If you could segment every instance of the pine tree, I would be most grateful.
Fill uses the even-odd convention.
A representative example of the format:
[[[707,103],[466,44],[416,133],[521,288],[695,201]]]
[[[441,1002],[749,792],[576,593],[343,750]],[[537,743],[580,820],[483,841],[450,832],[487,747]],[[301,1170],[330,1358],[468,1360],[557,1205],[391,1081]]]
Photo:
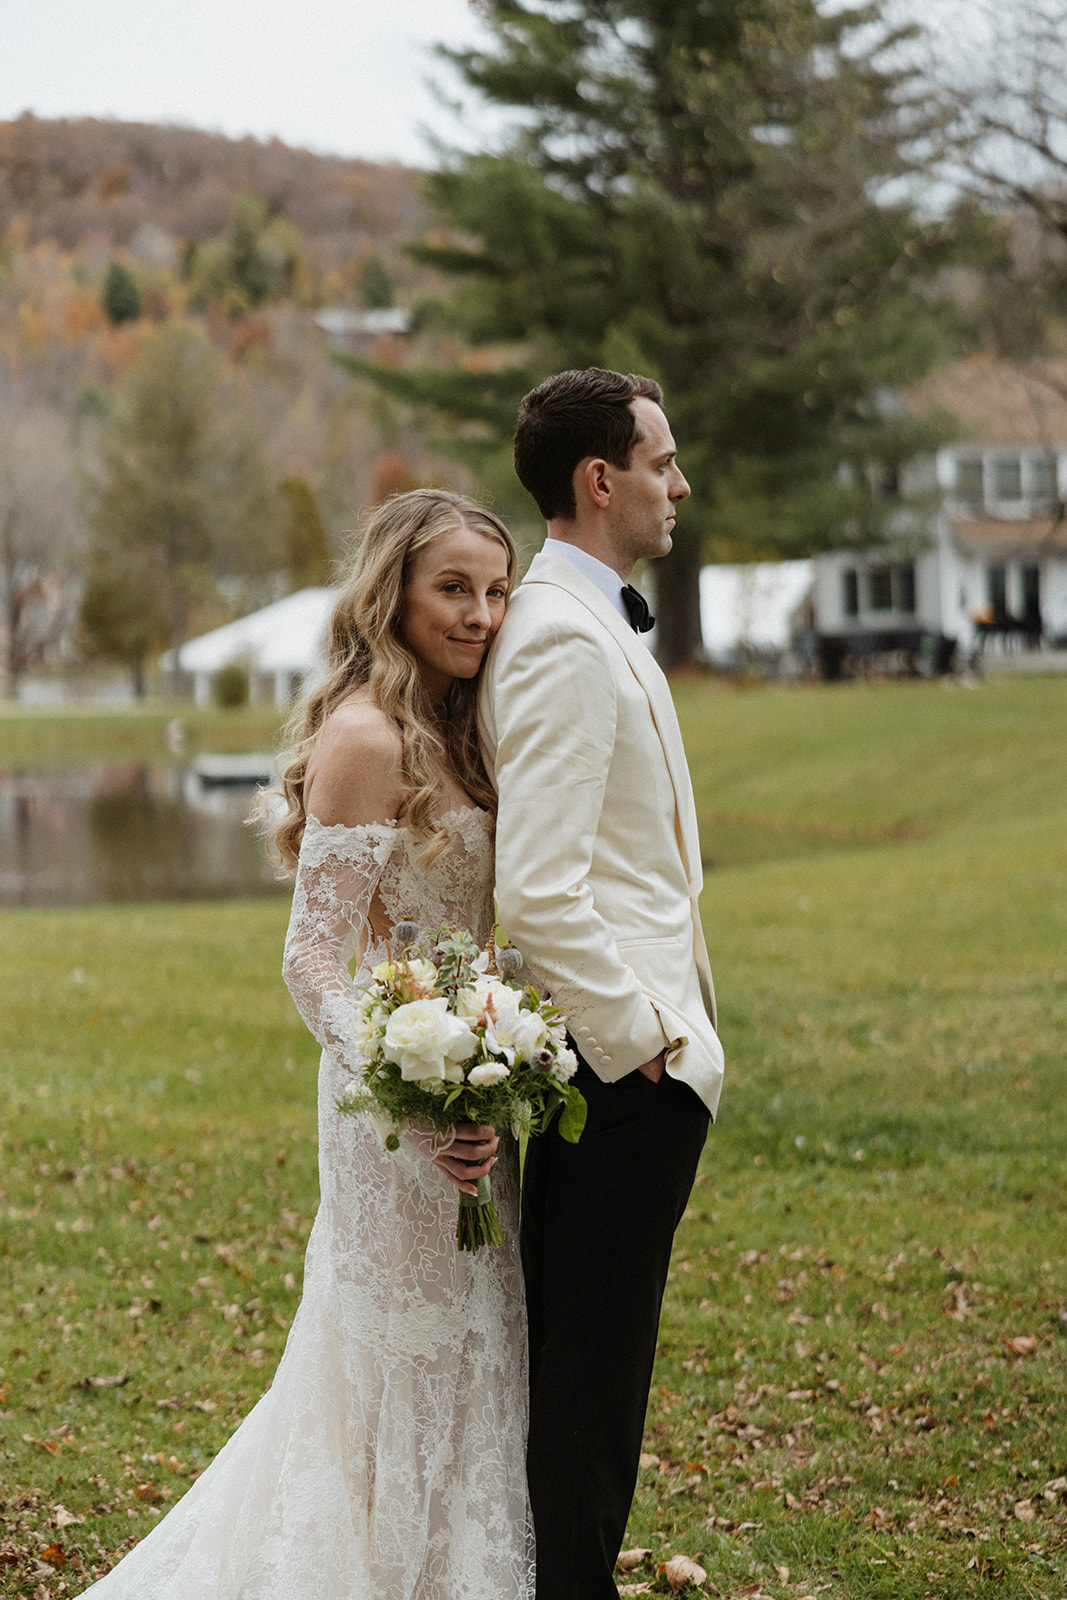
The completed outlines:
[[[365,258],[359,271],[359,284],[360,292],[366,306],[371,309],[391,308],[394,304],[394,290],[391,277],[380,254],[374,250]]]
[[[659,379],[694,499],[681,509],[674,555],[657,565],[663,660],[671,666],[691,659],[700,639],[697,576],[702,560],[794,556],[842,541],[878,538],[885,511],[869,489],[871,462],[897,461],[930,435],[879,402],[882,394],[917,379],[941,353],[942,335],[920,281],[952,253],[951,229],[919,219],[912,199],[937,127],[921,88],[900,61],[901,35],[882,25],[878,3],[834,9],[815,0],[487,0],[480,8],[493,37],[485,51],[447,52],[473,90],[493,104],[522,111],[517,130],[503,154],[460,155],[429,180],[429,195],[456,243],[429,242],[413,253],[458,280],[445,316],[475,345],[512,347],[521,357],[488,370],[377,372],[382,386],[431,408],[500,484],[502,454],[523,389],[556,368],[594,364],[644,372]]]
[[[111,323],[116,326],[124,322],[138,320],[141,314],[142,304],[140,292],[130,271],[118,261],[113,260],[110,264],[104,282],[101,299],[105,311]]]
[[[292,475],[279,483],[279,491],[285,504],[285,519],[283,529],[284,556],[290,592],[304,588],[329,584],[333,570],[333,560],[327,532],[315,494],[304,478]]]

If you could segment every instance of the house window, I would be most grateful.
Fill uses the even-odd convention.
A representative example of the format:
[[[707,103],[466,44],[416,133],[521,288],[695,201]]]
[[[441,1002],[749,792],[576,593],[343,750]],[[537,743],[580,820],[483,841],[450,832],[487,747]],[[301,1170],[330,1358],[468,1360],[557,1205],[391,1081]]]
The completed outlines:
[[[916,607],[916,582],[914,565],[910,563],[894,567],[894,589],[895,609],[902,613],[914,614]]]
[[[959,458],[956,467],[956,492],[958,499],[979,508],[984,502],[983,473],[983,462],[980,456]]]
[[[895,463],[883,463],[876,469],[875,482],[876,491],[879,496],[885,498],[898,498],[901,492],[899,466]]]
[[[1016,502],[1022,499],[1022,461],[1020,455],[998,456],[993,459],[993,498],[999,502]]]
[[[890,611],[893,607],[892,569],[887,565],[870,567],[868,574],[868,603],[870,611]]]
[[[1056,498],[1056,461],[1054,456],[1048,453],[1029,458],[1028,464],[1028,497],[1034,509],[1050,510]]]
[[[1004,564],[993,564],[988,567],[986,572],[988,602],[994,612],[994,620],[1000,621],[1007,615],[1007,572]]]
[[[859,613],[859,589],[858,572],[853,568],[847,568],[842,571],[842,604],[843,614],[847,617],[857,617]]]
[[[1021,570],[1022,610],[1024,623],[1031,632],[1041,632],[1041,595],[1040,568],[1036,565],[1024,565]]]

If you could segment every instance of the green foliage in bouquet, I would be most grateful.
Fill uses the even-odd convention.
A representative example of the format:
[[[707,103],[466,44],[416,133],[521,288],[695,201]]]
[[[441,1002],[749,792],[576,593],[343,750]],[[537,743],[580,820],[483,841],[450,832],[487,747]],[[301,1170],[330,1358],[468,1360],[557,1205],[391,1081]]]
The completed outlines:
[[[387,1150],[397,1150],[401,1132],[408,1125],[445,1132],[461,1122],[510,1129],[519,1138],[542,1134],[559,1113],[559,1132],[570,1143],[579,1139],[587,1116],[584,1099],[571,1082],[578,1060],[567,1044],[563,1016],[530,985],[516,981],[523,961],[512,947],[483,952],[468,931],[443,926],[432,941],[414,923],[400,922],[393,935],[399,954],[377,965],[359,1003],[360,1046],[364,1054],[363,1085],[337,1103],[342,1113],[367,1115]],[[477,1180],[478,1197],[461,1193],[457,1238],[458,1247],[475,1250],[483,1243],[500,1244],[502,1236],[488,1176]]]

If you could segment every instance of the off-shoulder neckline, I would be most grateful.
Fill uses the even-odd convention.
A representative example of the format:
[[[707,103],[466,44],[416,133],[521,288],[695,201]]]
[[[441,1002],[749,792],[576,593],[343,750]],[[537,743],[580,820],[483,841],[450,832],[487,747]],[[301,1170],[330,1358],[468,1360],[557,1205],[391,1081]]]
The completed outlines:
[[[342,823],[326,824],[309,811],[306,815],[306,826],[313,824],[319,831],[350,833],[366,832],[371,829],[382,829],[400,832],[409,832],[407,825],[395,819],[352,825]],[[443,813],[438,820],[445,824],[470,817],[478,817],[487,818],[489,814],[484,808],[471,805],[454,807]]]

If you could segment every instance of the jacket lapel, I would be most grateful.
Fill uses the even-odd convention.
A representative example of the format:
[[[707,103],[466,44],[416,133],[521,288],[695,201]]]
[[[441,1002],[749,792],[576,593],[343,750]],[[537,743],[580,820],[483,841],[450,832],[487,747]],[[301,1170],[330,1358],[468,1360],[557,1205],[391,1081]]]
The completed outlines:
[[[646,694],[675,794],[675,832],[689,882],[698,893],[703,879],[691,781],[673,702],[666,678],[646,646],[598,588],[561,557],[539,552],[533,559],[522,586],[541,584],[560,587],[582,603],[619,644],[629,667]]]

